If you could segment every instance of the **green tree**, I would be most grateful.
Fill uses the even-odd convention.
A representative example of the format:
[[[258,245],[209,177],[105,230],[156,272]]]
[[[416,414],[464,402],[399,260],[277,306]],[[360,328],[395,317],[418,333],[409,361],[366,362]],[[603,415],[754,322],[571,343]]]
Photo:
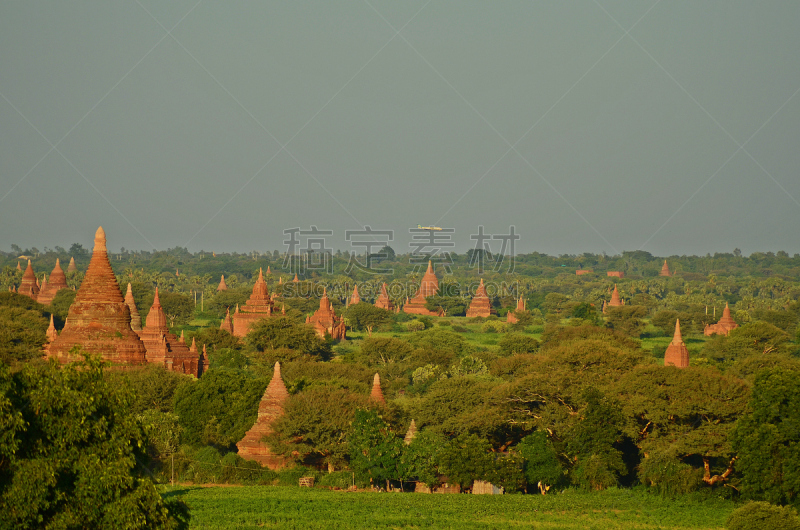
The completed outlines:
[[[267,438],[270,448],[277,454],[283,455],[299,463],[313,465],[325,464],[330,472],[346,464],[350,449],[348,441],[351,432],[356,409],[367,409],[370,403],[367,395],[353,393],[345,389],[322,386],[315,386],[294,395],[287,401],[284,412],[273,424],[274,433]]]
[[[639,337],[645,327],[645,323],[642,319],[647,315],[647,309],[643,306],[622,306],[618,307],[607,307],[606,312],[606,320],[609,327],[626,335],[632,337]]]
[[[738,423],[733,439],[734,447],[738,452],[739,458],[735,468],[742,473],[742,493],[750,498],[769,501],[775,504],[798,503],[800,490],[800,406],[800,370],[790,370],[775,368],[761,373],[756,378],[747,412]]]
[[[355,414],[349,441],[350,467],[361,476],[368,477],[371,484],[380,486],[384,481],[400,478],[398,470],[403,445],[403,441],[398,437],[389,424],[384,421],[374,410],[357,409]]]
[[[731,530],[800,530],[800,519],[794,509],[788,507],[776,506],[763,502],[750,502],[733,511],[726,522],[726,529]]]
[[[428,429],[418,432],[409,445],[403,449],[401,457],[401,477],[408,479],[416,479],[431,488],[439,484],[439,460],[440,454],[448,444],[445,437],[438,433]]]
[[[565,480],[565,471],[552,444],[548,439],[546,433],[542,431],[535,431],[521,440],[516,446],[516,450],[524,459],[524,474],[529,487],[538,487],[543,495],[553,486],[557,487],[563,484]]]
[[[70,307],[74,301],[77,293],[69,289],[62,289],[57,292],[48,309],[54,316],[57,327],[61,328],[66,320]]]
[[[503,336],[498,343],[500,353],[504,355],[509,355],[533,353],[537,351],[540,345],[538,341],[532,337],[525,335],[514,333],[508,333]]]
[[[146,437],[130,410],[126,394],[103,377],[103,362],[88,357],[87,360],[61,367],[55,362],[28,367],[13,375],[4,367],[0,367],[0,423],[3,427],[0,443],[0,510],[6,526],[19,528],[188,528],[188,510],[181,502],[163,500],[152,482],[143,476],[137,462],[145,457]]]
[[[393,321],[393,316],[391,312],[368,303],[363,302],[349,306],[345,314],[345,318],[349,326],[356,331],[366,330],[371,337],[373,328],[390,325]]]
[[[294,350],[306,355],[328,359],[331,355],[331,348],[329,343],[319,337],[311,326],[297,323],[284,316],[278,316],[260,320],[253,324],[245,338],[246,345],[259,352],[282,349]]]
[[[361,352],[368,364],[374,365],[378,364],[383,365],[404,361],[411,355],[413,348],[407,341],[396,338],[377,337],[365,339],[361,345]]]
[[[493,469],[494,459],[491,444],[486,440],[481,438],[474,434],[461,434],[449,442],[441,452],[439,458],[441,472],[449,477],[451,483],[459,484],[462,489],[470,489],[474,480],[490,480]]]
[[[176,323],[180,325],[185,325],[191,320],[194,314],[194,303],[193,299],[180,293],[172,292],[159,292],[159,298],[165,315],[170,322],[170,327],[174,327]]]

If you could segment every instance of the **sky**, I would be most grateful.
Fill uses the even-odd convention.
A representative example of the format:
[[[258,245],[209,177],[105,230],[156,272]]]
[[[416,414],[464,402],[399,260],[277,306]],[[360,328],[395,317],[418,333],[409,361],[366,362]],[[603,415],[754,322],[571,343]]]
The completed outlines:
[[[409,229],[421,225],[447,228],[449,250],[463,252],[476,245],[479,226],[490,237],[518,233],[515,251],[567,254],[644,250],[658,256],[741,251],[800,251],[800,144],[800,31],[800,2],[601,0],[559,2],[404,0],[254,2],[199,0],[2,2],[0,10],[0,249],[69,246],[76,241],[91,249],[95,228],[104,226],[110,249],[164,249],[178,246],[214,252],[287,250],[290,229],[329,231],[330,235],[296,238],[300,245],[355,251],[358,229],[392,231],[392,236],[372,237],[404,253],[418,248]],[[502,238],[485,240],[491,251],[499,251]]]

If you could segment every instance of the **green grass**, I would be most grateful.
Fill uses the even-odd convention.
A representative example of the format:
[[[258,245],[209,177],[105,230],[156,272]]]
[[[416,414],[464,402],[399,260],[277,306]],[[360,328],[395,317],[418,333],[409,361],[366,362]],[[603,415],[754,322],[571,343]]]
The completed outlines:
[[[191,510],[191,529],[223,529],[276,528],[286,529],[433,528],[483,529],[522,528],[572,530],[595,529],[599,530],[722,529],[726,518],[734,508],[733,502],[721,499],[689,497],[667,499],[639,490],[610,490],[592,493],[569,490],[563,493],[545,496],[533,495],[507,495],[501,496],[350,492],[267,486],[244,487],[175,487],[167,494],[185,499]]]

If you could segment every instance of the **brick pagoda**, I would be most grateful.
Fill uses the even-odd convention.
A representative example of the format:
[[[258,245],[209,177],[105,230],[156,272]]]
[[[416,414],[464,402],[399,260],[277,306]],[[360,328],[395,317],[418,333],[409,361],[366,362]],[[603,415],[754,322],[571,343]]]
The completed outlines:
[[[63,329],[56,339],[50,344],[49,355],[65,362],[82,359],[70,355],[70,350],[77,345],[89,354],[101,354],[103,359],[117,365],[141,365],[147,362],[145,346],[131,327],[130,310],[125,302],[108,259],[105,233],[101,226],[95,234],[93,255],[83,281],[71,306]]]
[[[704,329],[704,335],[709,336],[713,334],[718,334],[727,336],[730,332],[732,330],[738,327],[738,325],[731,316],[728,304],[726,303],[722,316],[716,324],[706,325]]]
[[[57,257],[55,266],[45,287],[42,288],[37,299],[40,304],[49,305],[57,294],[62,289],[68,289],[65,273],[60,266],[60,262]]]
[[[517,301],[516,312],[521,312],[526,311],[526,301],[523,297],[519,297]],[[514,313],[514,311],[509,311],[507,314],[507,323],[511,324],[515,324],[518,322],[518,318]]]
[[[231,317],[229,308],[226,308],[226,312],[225,316],[222,321],[220,327],[221,330],[225,330],[231,334],[233,334],[233,325]],[[237,315],[238,313],[238,304],[237,306]]]
[[[346,339],[346,328],[342,318],[336,315],[325,288],[321,299],[319,308],[313,315],[307,316],[306,323],[312,325],[319,336],[323,338],[328,334],[332,338],[338,340]]]
[[[17,293],[27,296],[36,301],[40,292],[40,288],[30,260],[28,260],[27,266],[24,272]]]
[[[384,396],[381,387],[380,377],[378,373],[376,373],[373,379],[373,383],[370,396],[370,399],[382,405],[386,404]]]
[[[664,364],[666,367],[671,365],[680,368],[685,368],[689,366],[689,353],[687,348],[682,339],[679,322],[677,319],[674,336],[665,353]]]
[[[221,279],[216,290],[219,292],[220,291],[225,291],[228,289],[224,278],[224,274],[221,274]]]
[[[74,257],[71,257],[68,265],[67,272],[76,272],[77,270],[76,263],[75,265]]]
[[[671,275],[667,262],[666,258],[659,274],[659,276],[666,277],[672,276]]]
[[[389,298],[386,284],[385,281],[382,285],[381,292],[379,296],[374,305],[376,307],[390,311],[394,310],[394,306]]]
[[[349,304],[352,305],[357,304],[361,302],[359,292],[358,294],[358,289],[357,285],[358,284],[354,285],[354,289],[350,299]]]
[[[238,453],[242,458],[255,461],[262,465],[274,470],[282,468],[286,465],[285,459],[281,456],[273,454],[263,439],[273,432],[272,423],[284,413],[285,403],[289,395],[281,376],[280,363],[276,362],[274,366],[274,374],[263,396],[259,405],[257,420],[253,426],[237,444]]]
[[[249,299],[232,318],[233,328],[233,333],[235,336],[244,337],[249,331],[252,324],[260,319],[269,317],[273,314],[274,303],[269,293],[268,287],[263,277],[263,272],[260,268],[258,277],[256,281]]]
[[[430,260],[427,270],[423,277],[418,291],[403,307],[403,312],[411,314],[416,314],[432,316],[439,316],[438,312],[431,311],[426,308],[426,298],[433,296],[437,293],[439,287],[438,280],[433,270],[432,263]]]
[[[141,319],[140,313],[139,313],[134,300],[131,283],[128,283],[125,298],[125,302],[129,309],[131,316],[131,328],[137,333],[142,330]]]
[[[145,320],[145,326],[138,334],[146,348],[148,362],[162,365],[165,369],[198,377],[201,375],[199,355],[195,352],[191,352],[184,342],[180,341],[174,334],[169,332],[166,316],[160,303],[158,288],[156,288],[154,300]]]
[[[491,303],[489,298],[482,277],[480,283],[473,298],[470,303],[469,307],[466,312],[466,317],[489,317],[492,313]]]

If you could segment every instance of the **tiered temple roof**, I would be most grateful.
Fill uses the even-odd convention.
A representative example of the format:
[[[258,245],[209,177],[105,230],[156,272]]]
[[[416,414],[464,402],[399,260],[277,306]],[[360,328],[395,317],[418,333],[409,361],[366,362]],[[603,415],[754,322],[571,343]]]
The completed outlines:
[[[221,274],[221,279],[216,290],[219,291],[224,291],[228,289],[224,278],[224,274]]]
[[[133,296],[131,283],[128,283],[125,298],[125,302],[129,309],[131,316],[131,328],[137,333],[142,330],[141,321],[141,317],[135,304],[134,298]]]
[[[489,298],[482,277],[479,286],[476,291],[475,295],[472,299],[466,313],[466,317],[487,317],[491,315],[492,311],[491,302]]]
[[[715,334],[728,335],[730,331],[738,327],[738,325],[731,316],[728,304],[726,303],[722,316],[716,324],[706,325],[704,329],[704,335],[708,336]]]
[[[147,362],[145,346],[131,327],[130,310],[125,302],[107,256],[105,231],[100,227],[95,234],[93,255],[83,281],[71,306],[63,329],[56,339],[50,344],[49,355],[58,359],[63,363],[83,358],[70,356],[70,350],[75,346],[79,346],[88,353],[101,355],[103,359],[115,364],[138,365]]]
[[[20,285],[18,289],[18,293],[29,297],[36,301],[40,292],[40,288],[30,260],[28,260],[27,266],[23,274]]]
[[[671,276],[671,275],[667,262],[666,258],[659,274],[659,276]]]
[[[273,432],[272,423],[283,414],[285,403],[289,395],[281,376],[280,363],[276,362],[274,366],[274,374],[265,392],[259,405],[257,420],[241,441],[237,443],[238,453],[242,458],[255,461],[262,465],[274,470],[284,467],[286,463],[283,457],[273,454],[264,440],[265,437]]]
[[[386,404],[384,396],[381,387],[380,377],[378,373],[376,373],[373,379],[373,383],[370,396],[370,399],[382,405]]]
[[[175,335],[169,332],[166,316],[160,303],[158,288],[156,288],[154,300],[145,320],[145,327],[138,334],[146,348],[148,362],[162,365],[168,370],[191,375],[200,377],[200,359],[196,352],[191,352],[184,342],[180,341]]]
[[[433,316],[438,316],[437,312],[431,311],[426,308],[426,298],[433,296],[437,293],[439,287],[438,280],[433,270],[432,263],[430,260],[427,270],[423,277],[418,291],[403,307],[403,311],[410,314],[417,314]]]
[[[354,305],[352,304],[357,304],[361,302],[357,284],[354,287],[354,289],[350,299],[349,304]]]
[[[232,316],[233,330],[233,334],[240,337],[244,337],[249,331],[251,325],[255,322],[263,318],[267,318],[272,315],[274,307],[274,303],[269,293],[268,287],[263,277],[263,272],[260,268],[259,274],[250,297],[246,303]]]
[[[306,317],[306,323],[311,324],[319,336],[323,338],[327,335],[334,339],[346,339],[346,328],[342,318],[336,315],[331,302],[327,294],[326,288],[321,299],[319,309],[312,315]]]
[[[668,346],[665,354],[664,363],[665,367],[671,365],[680,368],[684,368],[689,366],[689,353],[687,348],[682,339],[680,328],[679,320],[676,320],[676,325],[673,339]]]
[[[376,307],[391,311],[394,310],[394,306],[389,298],[386,284],[385,281],[382,285],[381,292],[379,296],[374,305]]]

